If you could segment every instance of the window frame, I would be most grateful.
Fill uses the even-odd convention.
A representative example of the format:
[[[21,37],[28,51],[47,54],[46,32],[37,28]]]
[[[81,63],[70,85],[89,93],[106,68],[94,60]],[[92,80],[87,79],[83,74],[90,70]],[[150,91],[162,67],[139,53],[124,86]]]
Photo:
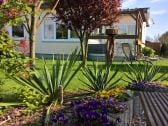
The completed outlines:
[[[118,26],[119,33],[120,35],[126,34],[126,35],[136,35],[136,24],[120,24]],[[125,30],[125,32],[122,31],[122,28],[120,32],[120,27],[123,27],[124,30]],[[131,26],[132,28],[134,28],[134,31],[133,32],[129,28]],[[134,32],[134,33],[133,32]],[[133,33],[133,34],[132,33]]]
[[[8,28],[7,28],[10,36],[16,41],[18,41],[25,38],[26,36],[26,32],[24,26],[23,29],[23,37],[14,37],[12,33],[13,27],[14,26],[8,26]]]
[[[43,42],[80,42],[79,38],[71,38],[71,30],[68,29],[68,38],[66,39],[57,39],[56,36],[56,21],[55,24],[53,20],[54,31],[54,35],[55,35],[53,39],[49,38],[45,38],[45,21],[48,19],[45,19],[43,23],[41,29],[42,27],[41,33],[41,37]]]

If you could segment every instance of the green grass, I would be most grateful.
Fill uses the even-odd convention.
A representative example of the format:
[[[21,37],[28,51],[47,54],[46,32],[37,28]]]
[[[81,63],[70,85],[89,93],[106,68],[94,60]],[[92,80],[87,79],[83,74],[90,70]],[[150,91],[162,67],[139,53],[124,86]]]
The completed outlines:
[[[3,101],[4,102],[20,102],[19,99],[19,94],[21,86],[12,80],[8,79],[6,80],[5,80],[4,84],[0,84],[0,103],[2,99]],[[78,79],[78,78],[83,79],[85,78],[83,76],[80,70],[75,77],[71,82],[67,88],[67,90],[77,90],[81,88],[85,88],[85,87]],[[154,62],[155,63],[161,67],[161,73],[166,72],[168,73],[168,59],[164,59]],[[118,77],[123,76],[124,79],[123,72],[128,72],[125,70],[126,62],[123,63],[119,62],[114,62],[114,67],[115,65],[118,70],[119,68],[119,72],[117,76]],[[43,61],[40,59],[39,58],[36,62],[36,69],[40,71],[43,65]],[[50,68],[52,61],[50,60],[46,60],[47,66]],[[1,69],[0,74],[0,79],[5,77]],[[92,62],[90,61],[88,61],[88,66],[91,67],[92,67]],[[99,62],[98,65],[102,65],[105,63],[103,62]],[[118,83],[122,84],[126,84],[125,82],[121,81]],[[168,83],[168,81],[166,81],[162,83]]]

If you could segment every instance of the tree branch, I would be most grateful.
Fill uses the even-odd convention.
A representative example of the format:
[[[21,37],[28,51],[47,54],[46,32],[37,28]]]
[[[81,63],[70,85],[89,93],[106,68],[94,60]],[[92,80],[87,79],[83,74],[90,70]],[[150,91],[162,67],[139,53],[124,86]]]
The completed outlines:
[[[26,25],[24,24],[25,27],[27,32],[30,33],[30,24],[29,19],[25,14]]]
[[[54,14],[54,12],[60,0],[57,0],[54,5],[52,9],[51,10],[46,12],[42,18],[42,19],[39,20],[39,22],[36,27],[39,28],[42,23],[46,17],[46,16],[50,14]]]
[[[57,6],[60,0],[57,0],[57,1],[51,10],[51,13],[53,13]]]
[[[38,2],[37,6],[37,10],[40,10],[41,6],[43,2],[44,1],[39,1],[41,2]]]

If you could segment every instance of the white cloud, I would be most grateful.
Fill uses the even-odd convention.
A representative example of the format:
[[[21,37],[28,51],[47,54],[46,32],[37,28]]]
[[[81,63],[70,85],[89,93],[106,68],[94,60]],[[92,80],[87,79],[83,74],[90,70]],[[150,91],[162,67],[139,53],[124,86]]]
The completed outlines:
[[[122,8],[128,8],[133,5],[138,1],[136,0],[125,0],[122,4]]]
[[[154,3],[162,1],[163,0],[148,0],[152,3]]]
[[[162,15],[168,12],[165,10],[158,10],[156,11],[151,11],[151,14],[156,15]]]

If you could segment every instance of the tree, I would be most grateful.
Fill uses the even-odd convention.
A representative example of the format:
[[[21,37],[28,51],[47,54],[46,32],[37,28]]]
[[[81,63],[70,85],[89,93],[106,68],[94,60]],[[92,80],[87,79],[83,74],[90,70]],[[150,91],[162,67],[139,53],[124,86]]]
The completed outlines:
[[[164,33],[159,37],[159,41],[162,43],[160,55],[163,56],[168,56],[168,31]]]
[[[80,40],[81,53],[83,62],[86,63],[87,59],[88,49],[88,40],[91,33],[95,28],[99,28],[103,26],[111,26],[116,22],[118,21],[117,18],[119,14],[120,10],[121,0],[61,0],[59,3],[57,8],[56,9],[57,12],[56,19],[62,21],[62,23],[70,29],[75,31],[77,35]]]
[[[159,37],[159,41],[162,43],[168,43],[168,31],[164,33]]]
[[[44,20],[47,15],[54,13],[56,7],[59,1],[60,0],[10,0],[6,2],[3,2],[6,0],[0,0],[1,12],[3,13],[0,13],[0,18],[2,18],[0,24],[4,23],[9,22],[13,24],[23,23],[24,26],[26,30],[29,35],[30,54],[30,58],[32,58],[32,64],[35,65],[35,49],[36,35],[39,28],[41,24]]]

